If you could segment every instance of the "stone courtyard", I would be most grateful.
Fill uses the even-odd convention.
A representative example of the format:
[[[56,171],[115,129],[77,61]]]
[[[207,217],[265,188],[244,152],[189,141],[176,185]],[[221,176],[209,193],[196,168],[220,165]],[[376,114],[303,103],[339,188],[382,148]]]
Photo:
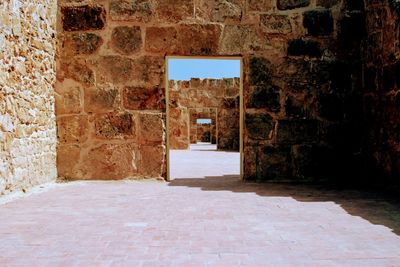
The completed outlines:
[[[400,266],[400,204],[398,198],[387,198],[375,193],[364,193],[354,190],[340,190],[324,187],[297,185],[242,183],[239,179],[239,153],[214,151],[212,145],[198,144],[188,150],[173,151],[171,156],[172,182],[142,181],[76,182],[61,184],[38,193],[0,205],[1,220],[0,227],[0,266],[83,266],[251,266]]]
[[[400,0],[1,0],[0,8],[0,266],[328,266],[400,266],[400,205]],[[240,78],[210,79],[168,80],[168,59],[173,58],[239,59],[241,66]],[[211,119],[209,129],[197,123],[197,119]]]

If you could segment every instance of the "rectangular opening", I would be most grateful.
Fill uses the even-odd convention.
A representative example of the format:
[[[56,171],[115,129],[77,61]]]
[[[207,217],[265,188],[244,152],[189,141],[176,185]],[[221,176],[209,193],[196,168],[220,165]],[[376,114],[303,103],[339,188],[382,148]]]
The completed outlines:
[[[200,118],[202,119],[197,119],[197,124],[201,124],[199,125],[206,124],[210,124],[212,123],[212,119],[208,118]]]
[[[166,57],[166,90],[167,152],[167,180],[176,178],[171,171],[171,156],[174,164],[180,153],[184,153],[188,151],[206,151],[206,153],[196,155],[200,157],[216,157],[215,165],[219,159],[222,163],[218,166],[225,168],[225,172],[230,175],[234,174],[243,179],[243,78],[242,70],[243,66],[242,57]],[[182,160],[181,164],[186,164],[189,158],[193,159],[194,153],[181,154]],[[228,164],[237,164],[230,174],[227,170]],[[197,168],[209,168],[199,160]],[[198,169],[200,173],[203,169]]]

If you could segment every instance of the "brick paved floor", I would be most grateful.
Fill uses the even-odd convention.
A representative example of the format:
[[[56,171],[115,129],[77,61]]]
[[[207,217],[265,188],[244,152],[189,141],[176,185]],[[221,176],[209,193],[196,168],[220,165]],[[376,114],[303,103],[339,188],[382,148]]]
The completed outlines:
[[[244,184],[238,180],[238,153],[215,152],[206,150],[194,151],[174,151],[171,160],[174,180],[169,183],[155,182],[76,182],[57,186],[46,192],[35,194],[0,205],[0,266],[192,266],[400,266],[400,209],[398,203],[385,199],[381,196],[353,191],[338,191],[315,187],[271,184]],[[178,162],[197,162],[194,166],[179,166]]]

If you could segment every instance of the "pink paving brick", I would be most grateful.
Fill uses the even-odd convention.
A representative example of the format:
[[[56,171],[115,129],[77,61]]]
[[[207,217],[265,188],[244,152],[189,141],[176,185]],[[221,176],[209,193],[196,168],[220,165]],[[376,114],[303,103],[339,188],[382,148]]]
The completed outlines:
[[[0,205],[0,266],[164,266],[367,266],[400,266],[400,208],[396,202],[353,191],[338,191],[298,185],[260,184],[242,183],[238,177],[238,153],[203,151],[174,151],[171,159],[173,180],[169,183],[155,182],[74,182],[57,186],[46,192],[35,194]],[[186,165],[180,169],[181,162],[195,163],[191,169]]]

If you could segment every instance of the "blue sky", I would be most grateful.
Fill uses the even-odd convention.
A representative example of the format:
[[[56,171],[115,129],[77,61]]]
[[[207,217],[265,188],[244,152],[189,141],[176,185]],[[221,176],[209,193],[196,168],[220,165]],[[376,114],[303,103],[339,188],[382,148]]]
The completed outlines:
[[[240,60],[229,60],[199,59],[168,59],[168,68],[169,80],[188,80],[191,78],[212,78],[216,79],[225,78],[240,77]]]
[[[211,124],[212,122],[212,120],[210,119],[197,119],[197,124]]]

